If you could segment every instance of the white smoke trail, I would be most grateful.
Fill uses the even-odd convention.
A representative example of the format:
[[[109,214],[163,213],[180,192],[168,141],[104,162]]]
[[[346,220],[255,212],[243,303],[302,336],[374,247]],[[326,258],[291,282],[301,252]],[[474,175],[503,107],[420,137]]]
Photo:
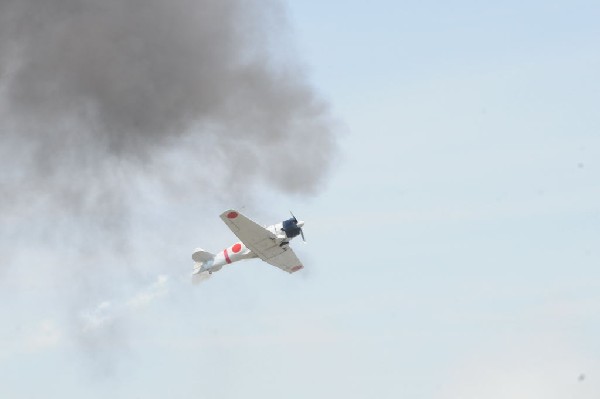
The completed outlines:
[[[117,319],[129,317],[135,311],[149,306],[155,301],[168,295],[169,291],[169,277],[165,275],[159,275],[156,281],[145,288],[129,299],[121,302],[103,301],[92,309],[82,312],[80,316],[81,330],[84,334],[90,332],[111,326]]]

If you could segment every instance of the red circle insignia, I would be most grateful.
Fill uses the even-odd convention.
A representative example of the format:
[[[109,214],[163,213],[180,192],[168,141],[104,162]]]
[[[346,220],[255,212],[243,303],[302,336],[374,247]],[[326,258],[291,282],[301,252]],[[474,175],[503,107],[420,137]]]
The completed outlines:
[[[233,253],[237,253],[241,251],[242,247],[243,246],[239,243],[237,243],[232,246],[232,251]]]
[[[233,219],[237,217],[238,215],[238,213],[234,211],[227,213],[227,217],[230,219]]]

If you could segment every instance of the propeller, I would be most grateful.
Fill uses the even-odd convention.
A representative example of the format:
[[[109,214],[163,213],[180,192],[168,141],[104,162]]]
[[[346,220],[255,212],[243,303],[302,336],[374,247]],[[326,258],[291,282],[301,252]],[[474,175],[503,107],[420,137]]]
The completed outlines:
[[[296,225],[300,230],[300,232],[303,242],[306,242],[302,227],[304,224],[305,223],[301,221],[299,222],[298,220],[292,212],[290,209],[290,213]]]

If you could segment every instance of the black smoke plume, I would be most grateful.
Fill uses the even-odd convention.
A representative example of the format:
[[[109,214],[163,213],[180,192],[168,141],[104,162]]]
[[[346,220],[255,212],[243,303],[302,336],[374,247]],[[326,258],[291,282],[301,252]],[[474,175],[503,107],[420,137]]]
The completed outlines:
[[[143,230],[134,215],[140,203],[151,207],[147,192],[180,193],[196,197],[199,203],[223,199],[224,194],[249,195],[254,187],[265,187],[296,195],[314,194],[322,186],[335,153],[335,138],[328,109],[310,85],[289,41],[284,6],[273,0],[0,0],[0,263],[0,280],[12,278],[15,293],[24,285],[38,284],[38,296],[51,291],[54,298],[69,298],[66,311],[76,314],[105,300],[109,289],[126,298],[140,272],[135,266],[140,254],[129,242]],[[151,255],[157,273],[165,262],[187,262],[189,254],[167,253],[174,228],[164,226],[150,237],[164,244]]]
[[[141,170],[167,150],[195,155],[188,159],[189,173],[204,178],[212,173],[223,178],[241,174],[246,182],[259,180],[285,192],[312,193],[318,188],[328,168],[334,145],[326,106],[307,83],[302,70],[289,55],[279,39],[286,35],[284,10],[277,1],[199,0],[3,0],[0,4],[0,60],[4,146],[19,154],[19,159],[5,159],[3,167],[17,167],[19,176],[8,176],[3,184],[16,184],[11,191],[18,196],[20,179],[41,180],[62,186],[60,174],[82,176],[82,187],[71,186],[70,196],[75,198],[86,191],[87,174],[102,175],[117,164],[124,180],[129,173]],[[171,171],[163,169],[159,178],[168,178]],[[133,170],[123,169],[123,162],[133,164]]]

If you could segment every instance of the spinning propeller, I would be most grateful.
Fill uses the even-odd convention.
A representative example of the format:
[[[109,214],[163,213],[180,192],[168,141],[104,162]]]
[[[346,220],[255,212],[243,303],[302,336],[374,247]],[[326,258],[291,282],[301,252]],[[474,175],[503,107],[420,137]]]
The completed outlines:
[[[303,233],[302,226],[303,228],[304,222],[302,221],[298,221],[298,220],[294,215],[290,209],[290,213],[296,225],[299,229],[303,242],[306,242],[305,237]]]

